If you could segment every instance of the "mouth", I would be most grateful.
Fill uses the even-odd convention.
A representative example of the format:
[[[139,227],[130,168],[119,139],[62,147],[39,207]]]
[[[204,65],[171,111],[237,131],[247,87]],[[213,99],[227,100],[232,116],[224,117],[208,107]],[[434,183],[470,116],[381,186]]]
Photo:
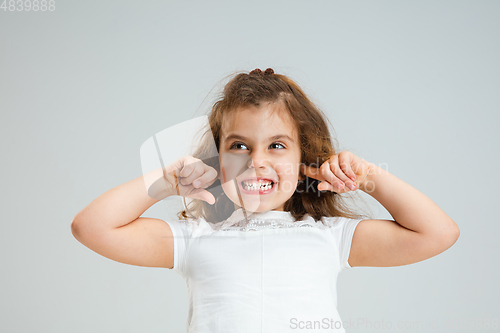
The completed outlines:
[[[252,178],[248,178],[238,183],[241,192],[247,194],[259,194],[257,195],[267,194],[273,191],[277,185],[277,181],[268,178],[258,177],[254,177]]]

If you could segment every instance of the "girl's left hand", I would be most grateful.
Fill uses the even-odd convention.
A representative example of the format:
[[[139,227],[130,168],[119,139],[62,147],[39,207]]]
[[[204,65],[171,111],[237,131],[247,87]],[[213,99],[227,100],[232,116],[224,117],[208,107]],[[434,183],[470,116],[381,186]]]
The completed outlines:
[[[343,151],[338,154],[332,156],[318,168],[310,166],[301,165],[301,170],[304,175],[319,180],[318,190],[323,191],[329,190],[338,193],[344,193],[355,190],[359,188],[363,189],[368,175],[371,168],[371,164],[348,151]]]

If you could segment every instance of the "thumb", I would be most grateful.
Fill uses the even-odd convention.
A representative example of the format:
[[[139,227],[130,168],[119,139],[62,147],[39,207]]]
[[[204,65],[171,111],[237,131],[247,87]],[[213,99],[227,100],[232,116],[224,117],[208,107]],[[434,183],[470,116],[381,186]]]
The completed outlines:
[[[206,190],[202,189],[197,189],[197,191],[195,191],[188,197],[192,198],[202,200],[212,205],[215,203],[215,197],[211,193]]]

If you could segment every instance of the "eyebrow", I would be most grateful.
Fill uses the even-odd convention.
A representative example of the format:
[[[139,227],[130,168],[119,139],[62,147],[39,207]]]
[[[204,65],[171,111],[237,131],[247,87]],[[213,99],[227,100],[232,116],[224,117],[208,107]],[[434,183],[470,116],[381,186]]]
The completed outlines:
[[[292,142],[294,142],[294,140],[289,136],[285,134],[279,134],[268,138],[271,140],[278,140],[284,138]],[[241,140],[247,140],[247,138],[243,136],[236,134],[229,134],[225,139],[225,141],[234,140],[232,139]]]

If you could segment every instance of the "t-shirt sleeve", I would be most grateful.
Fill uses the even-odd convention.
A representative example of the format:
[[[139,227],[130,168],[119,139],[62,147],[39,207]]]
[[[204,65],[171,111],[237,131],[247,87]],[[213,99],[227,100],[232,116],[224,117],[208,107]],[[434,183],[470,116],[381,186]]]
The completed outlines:
[[[183,221],[165,221],[170,226],[172,233],[173,237],[174,251],[174,264],[172,270],[176,271],[179,275],[184,276],[185,269],[186,263],[186,257],[192,237],[192,227],[187,223]]]
[[[348,260],[350,253],[354,231],[358,224],[363,219],[354,219],[342,217],[326,217],[326,221],[331,227],[331,231],[333,235],[338,252],[339,258],[340,267],[340,271],[343,271],[352,268],[349,264]]]

